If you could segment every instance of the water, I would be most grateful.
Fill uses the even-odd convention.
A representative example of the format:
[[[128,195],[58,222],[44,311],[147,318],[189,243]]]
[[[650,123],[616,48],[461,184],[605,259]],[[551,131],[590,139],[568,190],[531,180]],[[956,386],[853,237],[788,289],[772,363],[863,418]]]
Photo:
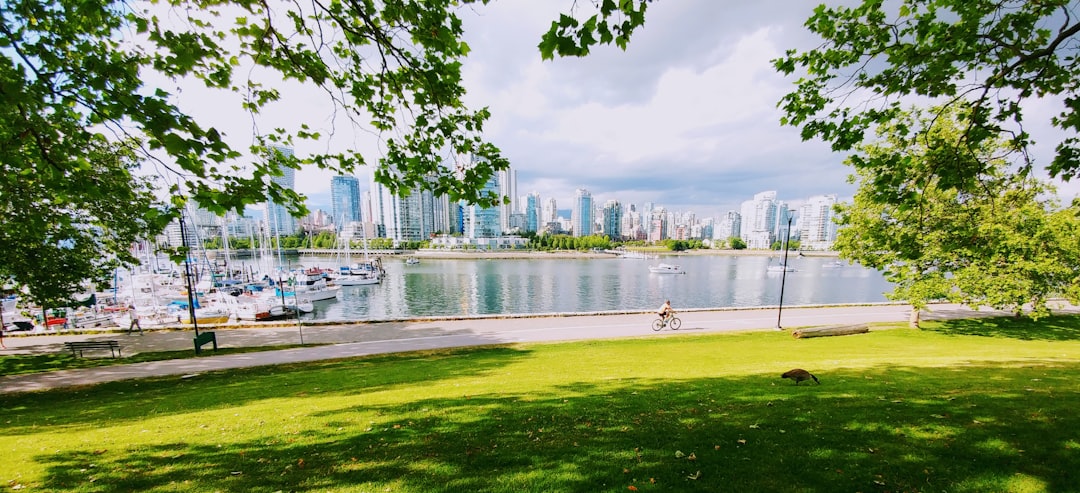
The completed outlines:
[[[771,259],[766,256],[704,256],[667,257],[657,260],[618,259],[444,259],[422,258],[418,265],[405,265],[404,258],[382,257],[387,276],[380,285],[343,287],[335,299],[315,303],[315,310],[303,317],[308,320],[374,320],[432,316],[451,316],[645,310],[653,310],[669,298],[676,309],[773,306],[780,303],[781,272],[766,272]],[[880,273],[858,266],[835,266],[835,259],[827,257],[807,257],[789,260],[796,271],[786,273],[783,306],[818,304],[875,302],[887,301],[883,294],[893,288]],[[671,275],[649,273],[648,267],[662,262],[680,264],[687,273]],[[293,265],[333,267],[332,261],[325,257],[295,257],[289,260]]]

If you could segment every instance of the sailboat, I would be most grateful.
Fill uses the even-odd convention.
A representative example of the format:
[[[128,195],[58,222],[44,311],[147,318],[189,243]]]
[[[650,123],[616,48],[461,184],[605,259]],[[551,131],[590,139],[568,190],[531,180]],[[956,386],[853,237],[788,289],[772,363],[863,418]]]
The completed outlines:
[[[338,276],[335,280],[336,284],[343,286],[370,285],[381,283],[382,272],[377,260],[375,261],[368,259],[367,252],[366,232],[362,233],[364,237],[364,260],[361,262],[352,263],[351,254],[351,239],[344,239],[345,260],[339,268]]]

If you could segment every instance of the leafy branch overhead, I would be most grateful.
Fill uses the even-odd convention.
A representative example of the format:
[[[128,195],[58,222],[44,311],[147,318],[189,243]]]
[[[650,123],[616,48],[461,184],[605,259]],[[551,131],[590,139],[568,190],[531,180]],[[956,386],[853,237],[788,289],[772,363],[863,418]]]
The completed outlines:
[[[13,0],[0,3],[0,122],[1,210],[9,220],[39,210],[39,216],[1,223],[0,276],[42,294],[41,299],[57,301],[80,288],[73,280],[98,277],[110,265],[133,261],[128,248],[139,236],[157,234],[190,198],[219,215],[270,199],[287,206],[295,216],[306,212],[301,196],[271,181],[285,166],[300,170],[309,165],[347,175],[366,165],[373,166],[375,179],[402,196],[420,187],[454,199],[489,206],[506,200],[483,188],[495,172],[509,165],[496,146],[482,137],[490,111],[466,107],[461,68],[469,52],[460,16],[489,0],[317,0],[310,2],[251,2],[240,0],[153,0],[133,3],[116,0]],[[597,13],[581,25],[572,17],[562,17],[561,30],[544,36],[545,54],[584,54],[596,41],[624,46],[634,28],[643,24],[646,1],[606,0],[590,4]],[[216,120],[195,118],[178,104],[178,94],[161,84],[180,86],[191,81],[232,97],[252,121],[251,135],[226,135]],[[300,114],[290,128],[261,128],[260,115],[296,94],[285,88],[315,89],[329,104],[332,114]],[[49,254],[58,262],[68,255],[82,266],[41,270],[71,273],[70,278],[46,290],[46,280],[26,272],[25,265],[53,265],[39,256]],[[358,149],[334,150],[323,142],[334,134],[372,133],[380,144],[377,156]],[[316,141],[326,151],[299,157],[277,153],[273,147]],[[168,186],[170,203],[155,203],[151,189]],[[140,179],[139,168],[157,172]],[[341,121],[352,128],[337,129]]]
[[[1056,0],[1034,2],[1019,0],[905,0],[893,3],[865,1],[855,7],[817,7],[805,26],[823,39],[819,48],[803,51],[792,50],[773,64],[780,73],[798,76],[797,87],[779,103],[785,114],[782,124],[801,127],[803,139],[819,138],[831,143],[834,150],[847,151],[859,144],[873,127],[898,118],[912,97],[928,98],[945,108],[952,106],[967,107],[968,119],[961,143],[976,149],[984,142],[1005,134],[1015,147],[1026,151],[1032,142],[1023,113],[1025,102],[1035,98],[1050,98],[1060,104],[1060,112],[1048,122],[1066,133],[1057,145],[1055,158],[1047,166],[1051,174],[1068,180],[1080,172],[1080,143],[1076,135],[1080,127],[1080,62],[1077,39],[1080,27],[1076,1]],[[938,171],[944,185],[963,187],[984,170],[975,163],[974,167],[944,167]],[[1030,158],[1021,163],[1025,171],[1032,167]]]

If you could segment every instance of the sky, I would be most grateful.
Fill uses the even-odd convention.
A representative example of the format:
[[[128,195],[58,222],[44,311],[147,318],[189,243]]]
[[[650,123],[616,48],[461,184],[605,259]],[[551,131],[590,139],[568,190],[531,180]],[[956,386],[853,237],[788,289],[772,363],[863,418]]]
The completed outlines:
[[[842,155],[831,152],[825,143],[801,141],[798,128],[780,126],[777,102],[794,88],[794,80],[775,71],[770,63],[791,48],[805,50],[820,44],[803,26],[817,2],[681,0],[658,1],[649,5],[645,26],[634,35],[626,52],[613,46],[598,47],[587,57],[542,61],[536,45],[552,21],[573,4],[570,0],[517,1],[497,0],[487,5],[474,5],[460,12],[470,53],[463,65],[468,104],[473,108],[488,107],[493,114],[486,127],[486,138],[500,148],[518,174],[518,196],[537,191],[543,201],[554,196],[560,209],[571,208],[576,188],[588,189],[598,204],[614,198],[625,204],[651,202],[672,211],[695,212],[699,217],[723,215],[761,191],[776,190],[778,198],[795,206],[813,195],[836,194],[840,200],[849,200],[854,193]],[[286,100],[263,115],[266,125],[320,112],[319,96],[299,89],[285,92]],[[309,169],[297,174],[296,190],[308,196],[309,209],[329,209],[330,172]],[[318,145],[350,145],[372,150],[370,162],[377,160],[378,147],[368,135],[347,135],[340,125],[334,134],[337,144],[307,144],[296,148],[297,155],[319,151]],[[220,120],[218,100],[194,91],[180,98]],[[252,122],[241,117],[233,124],[236,132],[252,132]],[[362,190],[368,187],[370,171],[358,172]],[[1063,192],[1070,193],[1077,186],[1066,186]]]

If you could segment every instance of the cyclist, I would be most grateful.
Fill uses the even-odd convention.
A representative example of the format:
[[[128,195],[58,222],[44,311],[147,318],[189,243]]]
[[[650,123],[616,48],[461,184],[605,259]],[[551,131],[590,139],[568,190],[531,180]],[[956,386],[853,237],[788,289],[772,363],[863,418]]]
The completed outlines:
[[[674,315],[674,311],[670,303],[670,300],[665,300],[664,304],[658,309],[658,315],[663,321],[666,325]]]

